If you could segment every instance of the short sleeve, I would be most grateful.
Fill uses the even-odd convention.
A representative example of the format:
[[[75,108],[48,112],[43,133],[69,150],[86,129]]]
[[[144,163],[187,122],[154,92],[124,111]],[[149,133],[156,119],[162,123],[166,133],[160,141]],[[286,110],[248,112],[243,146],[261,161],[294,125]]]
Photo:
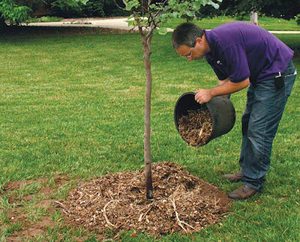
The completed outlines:
[[[226,68],[228,71],[229,76],[228,77],[231,81],[237,83],[249,78],[250,74],[247,57],[245,51],[246,50],[239,45],[233,45],[226,48],[226,49],[223,53],[224,63],[225,61]]]

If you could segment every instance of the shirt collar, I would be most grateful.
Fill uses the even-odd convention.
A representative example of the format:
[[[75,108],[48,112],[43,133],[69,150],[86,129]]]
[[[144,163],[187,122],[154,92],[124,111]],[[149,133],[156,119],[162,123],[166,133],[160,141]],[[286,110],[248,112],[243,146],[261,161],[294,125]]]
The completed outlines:
[[[210,50],[211,51],[204,56],[208,59],[213,59],[215,57],[216,47],[215,49],[216,43],[216,37],[213,31],[211,30],[204,30],[204,31],[206,38],[207,41],[210,49]]]

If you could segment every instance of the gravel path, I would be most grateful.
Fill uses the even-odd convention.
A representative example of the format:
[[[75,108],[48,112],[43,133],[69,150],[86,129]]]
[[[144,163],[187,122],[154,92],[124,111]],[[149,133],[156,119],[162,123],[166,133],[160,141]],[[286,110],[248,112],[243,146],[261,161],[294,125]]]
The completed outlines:
[[[25,24],[23,25],[34,26],[65,27],[96,27],[113,29],[128,30],[132,30],[132,27],[129,27],[127,23],[127,18],[125,17],[119,17],[121,18],[115,17],[117,18],[89,18],[69,19],[65,19],[59,22],[55,22],[35,23]],[[270,31],[271,33],[278,34],[300,34],[300,31]],[[173,31],[173,29],[168,29],[169,33]]]

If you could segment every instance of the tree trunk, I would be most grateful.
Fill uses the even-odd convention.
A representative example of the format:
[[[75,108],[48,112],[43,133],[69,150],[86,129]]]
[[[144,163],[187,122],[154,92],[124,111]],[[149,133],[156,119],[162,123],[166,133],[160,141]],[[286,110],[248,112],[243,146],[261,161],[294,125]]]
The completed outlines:
[[[258,25],[258,13],[254,11],[252,11],[250,15],[250,22],[256,25]]]
[[[6,29],[7,25],[6,26],[5,19],[4,18],[0,16],[0,30],[5,29]]]
[[[144,58],[144,63],[146,74],[146,91],[145,95],[144,126],[144,154],[145,170],[146,192],[146,197],[148,200],[153,198],[152,172],[152,168],[151,145],[151,121],[150,117],[151,111],[151,93],[152,85],[151,62],[150,58],[151,54],[151,43],[152,35],[150,36],[143,36]]]

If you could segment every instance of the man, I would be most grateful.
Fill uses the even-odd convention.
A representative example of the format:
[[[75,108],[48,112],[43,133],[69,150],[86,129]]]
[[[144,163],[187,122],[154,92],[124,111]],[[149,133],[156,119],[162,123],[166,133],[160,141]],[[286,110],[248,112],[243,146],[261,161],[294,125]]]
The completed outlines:
[[[200,104],[208,102],[215,96],[226,95],[236,92],[248,87],[246,108],[242,118],[242,132],[243,136],[239,162],[240,166],[240,171],[234,174],[228,174],[223,177],[233,182],[243,181],[243,185],[229,194],[231,199],[246,199],[261,191],[264,183],[266,174],[269,168],[272,145],[285,105],[290,94],[296,77],[296,71],[292,61],[293,51],[282,42],[267,31],[257,26],[240,22],[235,22],[222,25],[210,31],[206,31],[191,23],[185,23],[178,26],[173,33],[173,45],[177,53],[190,61],[205,57],[219,79],[219,85],[209,89],[200,89],[196,91],[195,100]]]

